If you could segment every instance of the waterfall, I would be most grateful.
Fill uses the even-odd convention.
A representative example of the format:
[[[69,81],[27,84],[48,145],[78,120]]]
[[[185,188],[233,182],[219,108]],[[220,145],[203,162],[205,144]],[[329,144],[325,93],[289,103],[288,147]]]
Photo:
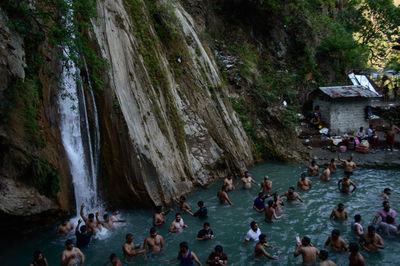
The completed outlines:
[[[86,67],[87,81],[90,87],[91,100],[93,104],[93,115],[94,143],[92,143],[91,130],[89,122],[83,83],[79,70],[75,63],[71,60],[66,59],[63,65],[63,69],[61,75],[61,88],[58,94],[59,116],[60,117],[59,124],[62,141],[69,163],[74,189],[77,213],[79,213],[80,206],[83,202],[88,210],[101,206],[97,191],[97,181],[99,150],[99,144],[100,140],[96,105],[95,104],[89,76]],[[72,22],[73,11],[71,7],[64,18],[67,27],[73,27]],[[72,53],[68,47],[63,47],[63,54],[64,58],[70,58]],[[71,6],[71,0],[66,2]],[[83,58],[85,68],[87,64]],[[73,34],[70,38],[76,38]]]

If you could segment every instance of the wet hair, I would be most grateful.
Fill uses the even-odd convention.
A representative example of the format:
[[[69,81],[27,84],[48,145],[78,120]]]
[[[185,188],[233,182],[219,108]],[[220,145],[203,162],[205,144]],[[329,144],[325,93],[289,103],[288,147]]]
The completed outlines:
[[[150,234],[153,234],[157,232],[156,228],[154,227],[153,226],[150,230]]]
[[[199,202],[198,200],[198,204],[201,208],[202,207],[204,206],[204,202],[200,200]]]
[[[216,245],[214,249],[216,251],[214,252],[218,252],[222,253],[223,251],[223,247],[220,245]]]
[[[349,249],[352,253],[353,252],[357,253],[359,251],[359,247],[357,243],[353,242],[352,241],[349,245]]]
[[[303,176],[306,177],[306,174],[303,172],[301,175],[302,178]]]
[[[395,223],[394,222],[394,218],[392,216],[388,215],[386,218],[386,223],[391,224]]]
[[[360,130],[363,130],[363,127],[360,127]]]
[[[317,161],[313,160],[311,162],[312,165],[316,164],[316,162]]]
[[[94,219],[94,214],[92,213],[91,212],[88,216],[89,219]]]
[[[63,219],[62,221],[61,219],[61,224],[63,224],[69,221],[67,219]]]
[[[384,200],[382,204],[384,207],[385,204],[389,204],[389,201],[385,200],[385,202]]]
[[[205,222],[203,226],[205,227],[206,226],[210,227],[210,224],[207,222]]]
[[[182,216],[181,213],[177,213],[176,212],[175,217],[180,216]]]
[[[188,249],[189,247],[188,248],[188,243],[184,241],[185,242],[181,242],[179,245],[180,248],[183,249]]]
[[[250,172],[246,171],[245,170],[244,174],[248,174]]]
[[[385,188],[384,191],[384,193],[390,192],[392,190],[389,188]]]
[[[333,158],[332,157],[331,162],[334,162],[336,160]]]
[[[260,197],[262,197],[264,195],[263,192],[259,192],[258,195]]]
[[[340,236],[340,231],[337,229],[333,229],[332,232],[332,234],[336,234],[336,235]]]
[[[348,174],[344,174],[344,178],[349,178],[349,175]]]
[[[162,212],[162,206],[156,206],[156,211],[157,213]]]
[[[38,250],[33,253],[33,257],[35,261],[39,259],[39,257],[42,253],[42,252]]]
[[[307,245],[311,243],[311,239],[309,237],[305,236],[304,236],[302,240],[303,241],[305,245]]]
[[[185,196],[181,196],[180,199],[181,201],[185,201],[186,200]]]
[[[73,243],[72,239],[68,239],[65,241],[65,245],[68,246],[72,244],[73,244]]]
[[[268,206],[271,207],[272,207],[272,206],[274,202],[275,201],[271,199],[271,200],[268,201]]]
[[[258,224],[254,221],[253,220],[250,224],[251,229],[253,226],[254,228],[254,225]]]
[[[109,258],[110,260],[111,261],[116,258],[117,258],[117,255],[114,253],[112,253]]]
[[[260,234],[259,237],[259,241],[266,239],[266,235],[264,234]]]
[[[108,214],[104,214],[103,219],[105,220],[109,218],[109,215]]]
[[[291,189],[294,190],[296,189],[292,186],[288,188],[290,189],[289,190]]]
[[[87,231],[87,229],[86,225],[82,225],[80,228],[80,232],[83,233]]]
[[[133,237],[133,234],[129,233],[127,234],[126,235],[126,241],[129,237]]]
[[[338,206],[339,207],[344,207],[344,204],[343,203],[339,203]]]
[[[376,231],[375,227],[373,225],[369,225],[368,228],[368,232],[372,231],[370,232],[375,231]]]
[[[320,256],[324,258],[325,259],[327,259],[329,255],[328,251],[324,249],[323,249],[321,250],[320,251]]]
[[[357,222],[361,221],[361,215],[360,214],[356,214],[354,217],[354,220]]]
[[[112,207],[111,210],[112,214],[113,213],[117,211],[119,211],[118,208]]]
[[[228,172],[227,177],[233,177],[233,176],[230,172],[229,174]]]

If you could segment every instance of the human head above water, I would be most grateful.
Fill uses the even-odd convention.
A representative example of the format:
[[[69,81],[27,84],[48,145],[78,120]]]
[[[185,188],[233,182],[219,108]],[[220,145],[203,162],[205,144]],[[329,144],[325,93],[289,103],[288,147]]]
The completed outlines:
[[[311,242],[311,239],[309,237],[305,236],[301,239],[303,240],[301,241],[304,246],[308,246]]]
[[[354,217],[355,222],[360,222],[361,220],[361,215],[360,214],[356,214]]]

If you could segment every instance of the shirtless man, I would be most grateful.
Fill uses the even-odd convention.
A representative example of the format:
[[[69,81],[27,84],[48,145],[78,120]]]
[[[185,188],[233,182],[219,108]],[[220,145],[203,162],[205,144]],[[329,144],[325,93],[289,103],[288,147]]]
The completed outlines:
[[[386,144],[385,146],[386,150],[391,151],[393,151],[395,140],[394,142],[396,130],[399,131],[400,131],[400,129],[391,122],[387,130],[386,135]]]
[[[337,208],[334,208],[331,213],[330,218],[330,219],[333,225],[334,224],[334,220],[337,220],[342,221],[347,219],[348,218],[348,214],[347,213],[344,209],[344,205],[341,203],[339,203]]]
[[[362,255],[358,252],[359,250],[358,244],[353,242],[349,244],[349,248],[350,252],[349,261],[350,261],[349,266],[366,266],[365,260],[364,259]]]
[[[336,162],[335,164],[335,160],[333,157],[328,165],[328,169],[329,168],[331,174],[332,174],[336,171],[337,167]]]
[[[382,195],[379,197],[382,199],[388,200],[390,199],[389,197],[391,193],[391,189],[389,188],[385,188]]]
[[[295,191],[294,187],[290,187],[288,191],[289,192],[282,193],[284,194],[279,195],[279,197],[286,196],[288,202],[292,202],[297,200],[295,199],[297,199],[302,202],[304,202],[302,198],[298,195],[299,194],[293,191]]]
[[[382,238],[377,234],[376,233],[375,227],[373,225],[369,225],[371,226],[368,226],[368,232],[367,232],[360,236],[359,243],[362,248],[368,252],[373,252],[378,250],[379,249],[384,249],[384,244]]]
[[[143,255],[146,260],[146,250],[144,249],[137,251],[134,249],[139,249],[141,246],[141,244],[137,245],[134,244],[134,239],[132,234],[130,233],[129,232],[126,236],[126,240],[122,247],[123,253],[126,258],[130,258],[135,256],[139,254],[143,254]]]
[[[159,226],[165,223],[164,215],[167,215],[168,213],[173,211],[173,209],[170,209],[164,212],[162,210],[162,206],[157,206],[156,208],[156,212],[153,216],[153,225],[155,226]]]
[[[282,218],[283,216],[283,214],[279,216],[276,215],[276,212],[273,206],[274,202],[273,200],[269,200],[268,202],[268,206],[265,207],[265,221],[269,223],[273,223],[272,218],[273,220],[273,218],[277,220]]]
[[[58,227],[56,231],[56,235],[59,236],[68,234],[73,228],[73,224],[67,220],[63,220],[61,224]]]
[[[235,188],[235,186],[233,184],[233,176],[232,174],[228,174],[226,178],[224,180],[224,184],[227,188],[227,191],[234,190]]]
[[[346,253],[347,251],[347,247],[346,243],[340,236],[340,231],[336,229],[335,229],[331,231],[331,236],[329,236],[324,245],[324,248],[327,248],[328,245],[331,245],[331,247],[334,251],[339,252],[341,252],[343,249]]]
[[[319,174],[319,168],[315,161],[314,160],[310,163],[312,164],[308,167],[307,172],[309,176],[318,176]]]
[[[255,257],[259,257],[264,256],[272,260],[279,260],[279,258],[271,256],[265,249],[264,247],[273,248],[272,246],[267,244],[267,239],[265,234],[260,234],[258,243],[256,244],[255,249]]]
[[[93,232],[91,233],[96,234],[96,231],[98,228],[100,232],[101,230],[101,226],[95,221],[95,217],[93,213],[90,213],[88,216],[88,218],[84,216],[84,215],[83,211],[85,206],[84,203],[82,203],[80,213],[81,218],[82,218],[85,223],[87,227],[87,231],[89,232]]]
[[[282,210],[281,206],[284,206],[284,201],[280,199],[279,195],[275,194],[274,196],[274,200],[273,207],[274,208],[276,212],[281,212]]]
[[[173,233],[182,232],[184,227],[185,229],[187,226],[184,222],[182,218],[180,213],[178,213],[175,215],[175,219],[171,224],[169,228],[169,232]]]
[[[115,253],[112,253],[109,258],[109,261],[105,262],[106,263],[102,266],[105,266],[109,264],[110,263],[114,266],[122,266],[122,264],[120,260]]]
[[[79,256],[81,260],[80,264],[83,265],[85,261],[85,257],[79,248],[76,247],[75,248],[71,239],[68,239],[65,243],[66,247],[67,248],[63,251],[61,261],[61,265],[78,265],[78,256]]]
[[[322,261],[323,262],[321,262],[316,266],[335,266],[338,265],[333,262],[334,261],[328,260],[328,258],[329,254],[327,250],[320,250],[319,257]]]
[[[331,172],[329,166],[325,166],[320,177],[321,180],[324,181],[328,181],[330,180],[330,176]]]
[[[351,156],[346,160],[341,159],[339,153],[338,156],[338,160],[341,161],[344,165],[344,174],[348,176],[349,176],[354,173],[352,172],[357,169],[357,168],[356,164],[352,161],[352,157]]]
[[[126,220],[123,220],[118,218],[119,210],[115,208],[113,209],[112,210],[112,215],[110,219],[114,222],[126,222]]]
[[[312,187],[311,181],[308,179],[306,179],[306,174],[304,173],[302,173],[300,178],[297,183],[297,188],[301,191],[306,191],[311,189]]]
[[[237,187],[241,184],[239,183],[243,183],[242,189],[250,189],[251,187],[251,183],[253,183],[258,185],[258,183],[250,176],[248,171],[245,171],[244,175],[235,186],[236,187]]]
[[[112,219],[111,220],[108,214],[104,214],[103,218],[104,220],[105,221],[101,221],[99,218],[99,214],[97,211],[96,216],[97,223],[101,225],[105,228],[109,230],[113,228],[113,223],[114,223]]]
[[[219,189],[217,196],[219,199],[221,204],[223,204],[227,203],[232,206],[234,206],[234,204],[230,201],[228,196],[227,193],[227,188],[224,184],[221,189],[220,191]]]
[[[149,252],[162,252],[164,248],[164,240],[162,236],[160,234],[159,236],[155,227],[152,227],[150,230],[150,236],[148,236],[145,240],[143,245],[143,249],[146,250],[147,246],[149,247]]]
[[[350,186],[353,186],[353,190],[350,192],[355,192],[353,191],[357,188],[355,183],[349,179],[349,177],[346,173],[343,178],[338,181],[338,188],[340,192],[345,193],[349,193],[350,191]]]
[[[315,265],[316,263],[316,257],[319,253],[319,250],[312,245],[311,242],[310,238],[306,236],[304,236],[301,241],[302,242],[302,246],[297,246],[296,250],[294,253],[294,257],[298,257],[301,253],[303,260],[303,265]]]
[[[263,181],[261,183],[261,187],[260,192],[263,192],[265,194],[270,192],[272,188],[272,181],[268,179],[270,178],[267,176],[265,176]]]
[[[176,202],[179,206],[182,212],[187,213],[193,216],[193,214],[189,205],[185,202],[186,200],[187,199],[183,196],[181,196],[178,201],[176,198],[172,198],[172,200]]]

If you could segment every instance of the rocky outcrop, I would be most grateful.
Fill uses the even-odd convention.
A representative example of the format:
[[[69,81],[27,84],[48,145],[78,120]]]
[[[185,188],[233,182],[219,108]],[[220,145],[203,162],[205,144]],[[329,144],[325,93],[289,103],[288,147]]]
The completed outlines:
[[[98,96],[100,123],[102,130],[102,181],[107,197],[112,203],[121,205],[158,204],[169,202],[171,197],[189,192],[196,185],[203,186],[229,172],[240,172],[253,162],[251,144],[230,104],[227,91],[221,80],[220,75],[212,54],[199,38],[193,19],[176,1],[159,1],[174,13],[164,14],[176,18],[176,24],[172,25],[176,31],[175,47],[167,46],[157,34],[152,21],[146,1],[97,1],[99,18],[93,22],[96,41],[103,57],[109,61],[110,69],[105,78],[108,82],[106,87]],[[149,31],[145,33],[137,28],[145,24]],[[147,53],[156,59],[149,66]],[[148,48],[143,42],[152,42]],[[144,39],[139,34],[147,34]],[[151,68],[156,67],[156,74]]]

